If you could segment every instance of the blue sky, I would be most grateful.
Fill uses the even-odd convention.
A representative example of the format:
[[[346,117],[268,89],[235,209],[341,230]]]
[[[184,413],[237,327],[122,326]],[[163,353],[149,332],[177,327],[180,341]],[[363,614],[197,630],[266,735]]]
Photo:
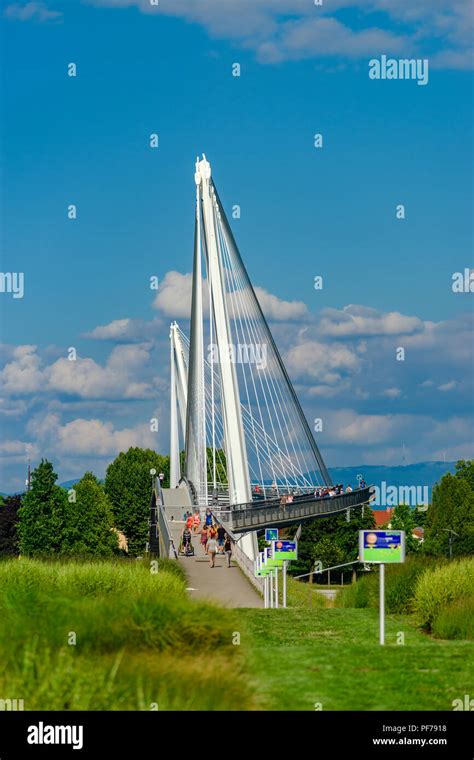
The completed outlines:
[[[185,326],[189,280],[169,273],[191,272],[195,156],[205,151],[226,209],[239,203],[242,215],[232,226],[253,282],[265,291],[269,318],[309,418],[322,417],[328,422],[318,441],[329,465],[398,463],[405,444],[409,461],[472,455],[472,293],[452,293],[452,273],[472,267],[472,78],[468,2],[423,1],[416,3],[375,0],[362,4],[338,0],[316,7],[309,1],[162,0],[153,11],[148,1],[98,0],[5,3],[2,21],[2,271],[25,272],[25,295],[21,300],[1,292],[2,330],[2,491],[21,486],[26,457],[50,456],[64,480],[91,467],[99,476],[119,449],[135,443],[167,451],[167,326],[174,316]],[[369,80],[368,60],[381,55],[429,58],[429,83]],[[81,361],[64,365],[68,346],[75,346]],[[147,285],[153,274],[163,283],[157,298]],[[148,419],[157,414],[160,420],[159,435],[149,433]],[[407,347],[406,362],[393,361],[397,345]],[[149,134],[158,132],[161,147],[149,149]],[[78,219],[67,220],[68,204],[77,204]],[[312,135],[323,133],[324,148],[314,149]],[[394,208],[403,202],[407,218],[397,221]],[[324,276],[324,290],[314,291],[314,275]],[[67,77],[67,63],[77,63],[77,78]],[[231,76],[234,62],[241,64],[241,77]]]

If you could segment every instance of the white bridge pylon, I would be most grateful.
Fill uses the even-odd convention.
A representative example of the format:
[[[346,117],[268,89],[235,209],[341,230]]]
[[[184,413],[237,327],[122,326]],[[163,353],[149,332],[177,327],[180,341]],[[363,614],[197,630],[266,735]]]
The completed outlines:
[[[185,446],[184,474],[194,488],[196,504],[204,508],[209,502],[208,489],[226,488],[230,505],[250,504],[254,494],[267,500],[271,495],[311,489],[319,485],[330,485],[330,478],[287,373],[243,263],[212,179],[210,165],[205,157],[195,163],[196,207],[192,298],[189,341],[175,322],[170,328],[171,374],[171,442],[170,465],[171,487],[177,487],[181,476],[179,455],[181,438]],[[247,533],[239,543],[252,560],[257,552],[256,533]]]

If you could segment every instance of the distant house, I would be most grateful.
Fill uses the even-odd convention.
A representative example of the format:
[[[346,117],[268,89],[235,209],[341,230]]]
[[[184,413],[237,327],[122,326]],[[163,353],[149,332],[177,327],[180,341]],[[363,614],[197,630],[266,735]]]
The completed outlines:
[[[395,507],[389,507],[385,509],[374,509],[372,510],[375,520],[377,529],[383,526],[390,528],[390,521],[393,515]]]
[[[383,528],[392,529],[391,521],[395,508],[380,509],[372,509],[376,524],[376,528]],[[423,543],[424,537],[424,529],[420,527],[417,527],[412,530],[412,537]],[[421,511],[427,511],[425,509]]]

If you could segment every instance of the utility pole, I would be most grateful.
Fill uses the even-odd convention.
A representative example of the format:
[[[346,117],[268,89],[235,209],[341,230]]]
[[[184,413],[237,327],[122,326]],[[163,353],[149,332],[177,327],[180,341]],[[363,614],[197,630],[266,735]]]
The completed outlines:
[[[443,530],[447,532],[448,532],[449,557],[450,560],[452,560],[452,545],[454,540],[453,536],[459,537],[459,534],[458,534],[454,531],[452,529],[444,528]]]

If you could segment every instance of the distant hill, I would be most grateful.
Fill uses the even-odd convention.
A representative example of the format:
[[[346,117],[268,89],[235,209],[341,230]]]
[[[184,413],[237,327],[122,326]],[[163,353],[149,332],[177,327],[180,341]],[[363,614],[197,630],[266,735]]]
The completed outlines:
[[[362,475],[367,484],[378,486],[381,491],[381,496],[386,495],[391,487],[397,488],[403,497],[403,491],[400,492],[400,488],[415,487],[422,498],[417,499],[417,503],[422,503],[427,492],[427,501],[431,502],[432,489],[435,483],[439,481],[447,472],[454,473],[455,469],[455,462],[436,462],[423,462],[402,466],[361,465],[357,467],[329,468],[330,473],[335,483],[351,484],[353,487],[357,482],[357,475]],[[379,506],[386,507],[386,499],[381,498]],[[427,491],[422,490],[426,487]]]

